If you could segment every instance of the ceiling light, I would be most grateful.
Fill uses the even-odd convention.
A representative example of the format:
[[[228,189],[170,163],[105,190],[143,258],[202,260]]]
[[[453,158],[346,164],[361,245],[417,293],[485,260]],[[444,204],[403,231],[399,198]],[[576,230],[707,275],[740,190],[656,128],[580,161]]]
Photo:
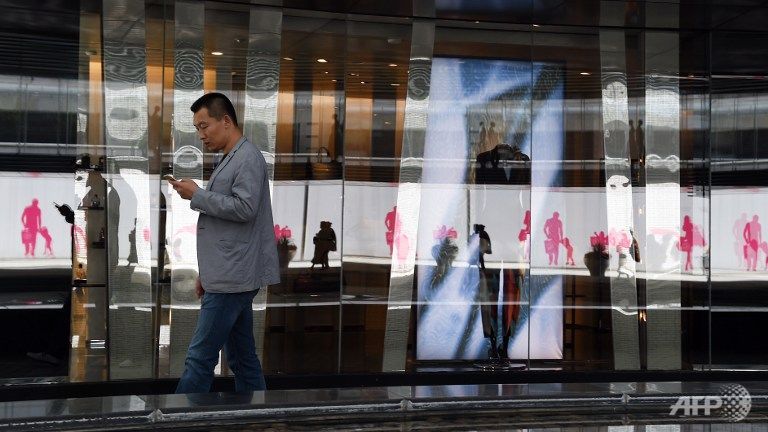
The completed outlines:
[[[391,63],[387,66],[392,67],[397,67],[397,64]]]
[[[389,85],[394,86],[398,86],[401,84],[397,83],[392,83]]]
[[[319,58],[318,57],[317,62],[322,63],[327,63],[327,60],[323,58]]]
[[[585,76],[587,76],[591,74],[588,72],[580,72],[580,75]]]
[[[223,55],[223,52],[217,51],[212,51],[211,54],[215,56],[219,56]]]
[[[536,24],[532,24],[532,27],[540,27],[540,25]]]
[[[290,57],[283,57],[284,60],[288,61],[292,61],[294,59]]]
[[[365,84],[365,82],[363,81],[360,82],[361,84]]]
[[[337,82],[337,80],[336,79],[332,79],[332,82]]]
[[[353,73],[349,73],[350,76],[355,76],[358,74]]]
[[[475,25],[476,24],[480,23],[480,21],[474,21]]]

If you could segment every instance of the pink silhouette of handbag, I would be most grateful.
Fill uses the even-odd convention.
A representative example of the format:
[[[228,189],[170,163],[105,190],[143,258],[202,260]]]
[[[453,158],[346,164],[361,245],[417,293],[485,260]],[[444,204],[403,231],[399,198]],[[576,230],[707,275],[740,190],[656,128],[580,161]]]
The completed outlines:
[[[552,239],[546,239],[545,242],[545,251],[547,254],[554,253],[557,251],[558,246],[558,242]]]
[[[21,232],[22,243],[30,243],[35,240],[34,239],[35,235],[35,231],[29,228],[23,228]]]

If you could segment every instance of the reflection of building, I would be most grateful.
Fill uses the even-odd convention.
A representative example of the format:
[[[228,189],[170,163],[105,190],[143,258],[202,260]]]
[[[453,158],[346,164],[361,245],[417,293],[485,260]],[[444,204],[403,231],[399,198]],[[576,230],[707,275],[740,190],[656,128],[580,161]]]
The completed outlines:
[[[195,298],[197,216],[160,178],[166,172],[207,183],[218,157],[203,153],[188,116],[190,96],[215,89],[231,95],[247,133],[269,160],[275,222],[291,227],[296,251],[278,284],[254,303],[256,339],[268,374],[297,375],[420,369],[417,350],[431,350],[430,359],[476,358],[485,348],[476,306],[467,243],[472,224],[483,223],[494,238],[494,252],[483,260],[497,287],[505,288],[510,273],[521,283],[510,353],[538,368],[546,357],[557,369],[707,369],[721,364],[733,369],[766,364],[760,330],[768,317],[754,312],[768,306],[761,291],[768,280],[766,234],[750,221],[768,217],[767,161],[761,138],[767,128],[763,76],[768,75],[768,35],[745,17],[762,17],[718,4],[734,22],[724,23],[706,7],[678,1],[660,24],[649,2],[631,2],[616,13],[604,2],[592,9],[542,10],[537,2],[435,2],[433,20],[398,20],[414,15],[410,2],[392,4],[385,18],[372,2],[328,4],[334,18],[296,4],[263,9],[260,0],[224,9],[222,2],[171,2],[167,8],[106,0],[94,11],[87,4],[26,6],[17,1],[2,18],[0,83],[0,189],[11,191],[0,217],[14,241],[0,242],[0,275],[23,271],[25,276],[2,280],[20,291],[47,284],[46,273],[69,273],[68,227],[58,218],[45,216],[53,201],[76,207],[87,193],[86,178],[101,176],[107,184],[96,208],[76,211],[75,250],[87,270],[88,291],[101,295],[105,306],[96,313],[93,299],[81,299],[73,331],[74,359],[98,357],[96,377],[156,379],[175,375],[199,304]],[[434,260],[432,230],[441,225],[456,227],[456,253],[439,294],[426,290]],[[53,252],[43,257],[42,239],[33,258],[20,249],[21,214],[34,198],[38,198]],[[583,257],[590,249],[589,237],[600,230],[610,235],[610,262],[605,278],[589,276]],[[331,222],[338,246],[321,257],[327,269],[310,273],[318,221]],[[83,342],[93,335],[98,314],[106,315],[108,349],[88,352]],[[414,297],[449,312],[425,323],[415,314]],[[72,174],[73,160],[84,153],[105,166]],[[643,258],[633,265],[623,236],[633,229]],[[93,243],[104,225],[106,251],[96,251]],[[92,379],[85,369],[67,371],[73,381]],[[167,241],[167,263],[159,272],[160,245]],[[561,223],[544,232],[555,211]],[[466,342],[460,351],[444,340]],[[34,20],[40,10],[50,20]]]

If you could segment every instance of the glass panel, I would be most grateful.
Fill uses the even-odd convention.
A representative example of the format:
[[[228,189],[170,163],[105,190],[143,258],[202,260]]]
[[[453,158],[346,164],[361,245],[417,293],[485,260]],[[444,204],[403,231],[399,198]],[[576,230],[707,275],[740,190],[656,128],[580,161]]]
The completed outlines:
[[[679,35],[674,33],[645,32],[645,60],[646,82],[645,107],[642,117],[646,120],[644,126],[638,121],[639,142],[645,146],[646,194],[645,206],[646,234],[646,280],[645,305],[647,309],[646,335],[647,339],[647,368],[652,369],[680,369],[682,340],[681,317],[681,294],[680,281],[683,268],[687,271],[690,267],[680,262],[675,249],[692,250],[694,244],[703,242],[702,234],[694,241],[695,231],[701,232],[702,221],[683,217],[680,183],[680,105],[679,74]]]
[[[341,367],[342,372],[381,372],[384,352],[384,331],[387,315],[387,301],[393,250],[396,242],[401,245],[400,254],[407,254],[407,238],[399,233],[401,222],[397,222],[397,183],[400,165],[399,161],[402,145],[409,58],[411,49],[411,25],[402,25],[348,21],[347,26],[347,71],[344,159],[344,243],[343,264]]]
[[[150,274],[151,247],[147,233],[150,227],[150,200],[147,149],[148,123],[148,102],[144,4],[141,0],[104,1],[103,13],[105,125],[107,158],[106,179],[108,191],[106,195],[107,215],[102,231],[106,236],[109,304],[108,327],[109,379],[146,378],[154,375],[153,299]]]
[[[710,81],[705,72],[709,64],[708,44],[709,40],[708,34],[703,32],[681,32],[679,36],[679,57],[680,131],[680,196],[682,216],[680,238],[680,260],[684,263],[681,278],[681,369],[708,367],[710,362],[710,267],[713,233],[711,221],[711,199],[709,149],[709,93]],[[685,223],[685,216],[689,216],[690,225]]]
[[[619,30],[600,30],[602,108],[603,118],[605,190],[606,210],[606,231],[599,231],[603,234],[607,233],[607,237],[600,236],[597,240],[590,239],[590,243],[596,241],[599,246],[591,248],[589,259],[610,267],[610,288],[612,312],[611,321],[615,369],[639,369],[641,364],[638,325],[638,297],[636,279],[636,269],[634,259],[628,259],[635,244],[633,212],[634,197],[631,153],[637,144],[637,131],[633,121],[629,120],[627,61],[628,54],[625,31]],[[616,257],[615,261],[611,260],[611,255]]]
[[[344,229],[342,317],[341,372],[377,372],[382,370],[388,293],[393,248],[399,243],[401,256],[408,253],[407,238],[399,233],[400,226],[396,214],[399,156],[402,150],[404,113],[410,51],[411,25],[353,22],[347,22],[347,74],[344,146],[345,159],[344,186]]]
[[[527,318],[529,357],[532,364],[536,360],[560,360],[563,356],[563,306],[565,274],[564,268],[575,263],[572,253],[569,260],[569,249],[573,236],[573,222],[570,218],[576,207],[575,202],[568,202],[568,194],[562,194],[559,189],[566,185],[564,181],[563,162],[565,154],[564,124],[564,67],[558,62],[536,60],[532,63],[530,83],[531,103],[530,119],[532,164],[531,185],[530,226],[531,269],[527,300],[530,305],[530,312]],[[560,257],[561,250],[566,253],[566,257]]]
[[[400,178],[397,194],[397,205],[392,216],[395,229],[393,236],[401,238],[397,243],[393,243],[384,345],[383,371],[396,371],[405,370],[408,351],[408,341],[411,329],[415,327],[411,320],[416,266],[418,224],[421,201],[420,183],[422,176],[422,165],[424,156],[430,91],[432,54],[435,36],[434,22],[415,21],[412,28],[411,46],[405,107],[403,148],[401,152]]]
[[[97,13],[82,11],[80,18],[80,66],[79,71],[81,87],[78,96],[77,117],[78,169],[75,174],[74,188],[77,205],[71,208],[75,209],[73,274],[75,288],[72,295],[71,356],[70,381],[98,381],[106,379],[107,353],[104,346],[106,335],[106,280],[106,254],[99,241],[101,229],[104,225],[105,218],[106,182],[103,177],[104,162],[103,129],[104,120],[103,113],[101,29],[101,17]]]
[[[638,43],[639,32],[596,28],[570,29],[569,33],[549,33],[546,28],[534,28],[532,59],[548,74],[537,73],[545,78],[532,108],[533,125],[532,234],[532,305],[531,350],[532,364],[551,365],[534,352],[534,343],[546,343],[554,355],[549,356],[565,369],[640,369],[642,342],[639,334],[638,289],[640,266],[634,259],[641,224],[637,221],[638,197],[642,195],[639,171],[639,151],[635,140],[637,123],[632,105],[642,73],[642,48]],[[553,325],[562,334],[547,336],[540,331]],[[609,19],[611,11],[601,10],[601,19]],[[548,295],[535,300],[536,290]],[[562,311],[557,317],[552,310]]]
[[[281,39],[281,55],[275,151],[275,169],[273,191],[273,215],[281,265],[281,284],[269,287],[264,346],[264,368],[266,373],[332,373],[339,370],[339,326],[342,235],[342,213],[343,191],[342,179],[344,106],[344,53],[346,26],[345,21],[298,17],[284,17]]]
[[[266,161],[269,174],[271,198],[274,202],[274,173],[278,91],[281,38],[282,13],[279,9],[251,7],[250,12],[249,35],[245,91],[245,111],[243,121],[243,131],[245,136],[261,150]],[[253,302],[254,316],[253,329],[257,354],[261,358],[263,358],[266,315],[267,287],[262,287]],[[276,235],[276,241],[279,247],[279,236]]]
[[[711,362],[713,368],[741,369],[764,368],[766,343],[761,333],[768,318],[768,299],[765,295],[768,253],[767,233],[764,228],[768,207],[766,183],[766,153],[765,139],[768,128],[768,88],[765,77],[768,66],[768,37],[763,34],[718,32],[711,34],[711,144],[712,212],[711,216],[712,270]]]
[[[174,25],[172,125],[172,174],[176,179],[187,178],[203,183],[203,147],[194,127],[190,107],[203,93],[203,56],[205,12],[205,5],[199,2],[177,1],[174,8]],[[161,187],[166,198],[168,219],[163,239],[166,244],[168,261],[164,266],[164,272],[170,273],[170,311],[167,323],[161,332],[162,336],[168,335],[167,346],[164,337],[160,347],[164,353],[167,348],[170,376],[179,377],[183,372],[187,350],[196,326],[200,305],[195,293],[195,286],[198,275],[197,248],[197,213],[190,208],[189,201],[182,199],[165,180]]]

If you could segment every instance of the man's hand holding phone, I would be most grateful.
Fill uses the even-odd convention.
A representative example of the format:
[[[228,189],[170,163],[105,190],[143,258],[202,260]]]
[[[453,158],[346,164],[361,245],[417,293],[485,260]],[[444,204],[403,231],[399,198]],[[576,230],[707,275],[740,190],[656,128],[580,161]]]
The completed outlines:
[[[167,180],[179,194],[183,199],[190,200],[196,191],[199,187],[193,180],[189,179],[178,179],[174,178],[172,174],[167,174],[162,177]]]

